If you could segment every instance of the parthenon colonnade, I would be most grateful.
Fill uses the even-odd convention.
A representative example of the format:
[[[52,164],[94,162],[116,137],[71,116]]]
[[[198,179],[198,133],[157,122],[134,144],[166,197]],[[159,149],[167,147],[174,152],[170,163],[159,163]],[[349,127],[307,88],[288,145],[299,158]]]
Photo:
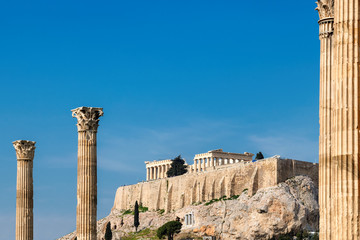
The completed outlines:
[[[146,166],[146,172],[147,170],[146,179],[147,181],[152,180],[160,179],[162,178],[166,178],[167,176],[166,172],[170,169],[172,161],[171,159],[166,159],[168,160],[164,160],[156,161],[156,160],[151,162],[147,161],[145,162]]]
[[[359,86],[360,82],[359,65],[360,35],[359,31],[360,15],[360,0],[318,0],[317,4],[320,18],[320,39],[321,43],[320,72],[320,123],[319,168],[320,230],[320,240],[360,240],[360,224],[359,159],[359,143],[360,99]]]
[[[77,187],[77,197],[78,201],[77,204],[76,227],[77,240],[97,240],[97,218],[96,220],[97,212],[97,131],[99,124],[99,119],[103,114],[103,108],[79,107],[79,108],[72,110],[72,115],[77,118],[78,140],[78,164]]]
[[[16,151],[17,161],[17,174],[16,197],[16,240],[33,240],[33,163],[35,148],[35,142],[23,140],[13,141],[13,145]]]
[[[219,149],[215,150],[209,151],[206,153],[196,154],[194,158],[194,164],[191,169],[192,172],[200,172],[205,171],[209,168],[212,168],[217,166],[230,164],[237,163],[241,161],[252,161],[252,158],[254,154],[245,152],[244,154],[236,153],[225,152],[224,153],[222,149]]]

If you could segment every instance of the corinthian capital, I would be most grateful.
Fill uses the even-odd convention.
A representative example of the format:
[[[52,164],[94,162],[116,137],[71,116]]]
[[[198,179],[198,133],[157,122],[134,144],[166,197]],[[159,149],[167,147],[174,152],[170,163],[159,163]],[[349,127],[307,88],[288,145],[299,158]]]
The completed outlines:
[[[78,122],[77,125],[79,133],[81,131],[97,131],[97,129],[99,125],[99,119],[103,114],[103,110],[102,108],[84,107],[80,107],[72,110],[72,116],[77,118]]]
[[[316,10],[318,10],[320,20],[324,19],[325,18],[333,18],[334,16],[334,0],[319,0],[316,2],[317,6]]]
[[[32,141],[22,140],[18,140],[13,142],[13,145],[16,151],[16,155],[18,160],[24,159],[29,160],[33,160],[34,156],[35,148],[35,143],[37,142]]]

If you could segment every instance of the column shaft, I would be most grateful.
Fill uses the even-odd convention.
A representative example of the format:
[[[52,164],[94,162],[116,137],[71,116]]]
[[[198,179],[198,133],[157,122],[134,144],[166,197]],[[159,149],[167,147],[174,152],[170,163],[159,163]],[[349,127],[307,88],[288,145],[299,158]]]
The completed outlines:
[[[77,194],[78,198],[77,211],[77,240],[96,240],[97,225],[96,221],[97,211],[97,158],[96,147],[97,143],[96,138],[96,132],[92,131],[79,131],[78,147],[79,145],[78,154],[78,176],[77,183],[78,181]]]
[[[330,189],[331,173],[331,117],[332,106],[331,102],[332,80],[333,50],[333,18],[328,18],[319,21],[320,37],[320,94],[319,121],[320,125],[319,146],[319,193],[320,215],[320,236],[324,239],[331,239],[330,211],[331,207],[331,193]]]
[[[17,161],[17,170],[16,205],[16,240],[33,240],[33,175],[33,165],[32,161],[22,160]]]
[[[359,19],[360,9],[358,0],[335,0],[334,47],[335,54],[334,63],[333,119],[330,120],[334,123],[331,138],[331,144],[333,147],[331,150],[332,157],[331,164],[324,169],[324,164],[322,164],[322,178],[326,177],[331,185],[331,209],[321,215],[331,216],[331,224],[330,228],[327,226],[328,222],[321,224],[326,229],[331,229],[331,236],[327,239],[345,240],[356,240],[360,239],[359,228],[359,203],[360,199],[359,192],[359,96]],[[321,188],[323,193],[328,189],[327,184]],[[327,176],[329,167],[333,170],[330,174],[331,178]],[[322,200],[327,199],[327,197],[322,196]]]

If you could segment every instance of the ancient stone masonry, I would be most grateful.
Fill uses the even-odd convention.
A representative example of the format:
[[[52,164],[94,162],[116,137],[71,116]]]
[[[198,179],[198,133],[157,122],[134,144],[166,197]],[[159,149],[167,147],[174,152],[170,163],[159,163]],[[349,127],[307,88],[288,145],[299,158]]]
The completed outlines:
[[[320,176],[320,239],[350,240],[360,239],[360,232],[359,205],[360,201],[359,190],[359,87],[359,28],[360,12],[358,0],[322,0],[317,2],[320,19],[320,35],[321,45],[320,68],[320,146],[319,150]]]
[[[146,181],[159,179],[163,178],[166,178],[167,176],[166,174],[169,169],[170,169],[172,161],[169,158],[168,160],[164,160],[158,161],[148,162],[150,161],[145,162],[146,166],[146,171],[147,169],[146,176]]]
[[[33,161],[35,149],[35,142],[31,141],[21,140],[12,142],[16,151],[17,161],[17,175],[16,198],[16,240],[33,240]]]
[[[151,210],[157,210],[162,209],[168,212],[196,203],[208,201],[212,199],[219,198],[225,195],[229,197],[235,195],[239,195],[246,189],[251,196],[260,189],[276,185],[294,176],[301,175],[307,175],[311,177],[317,185],[318,181],[318,165],[312,163],[293,160],[283,160],[275,157],[255,162],[244,161],[226,165],[220,165],[202,172],[189,172],[184,175],[175,177],[159,179],[140,183],[134,185],[119,187],[116,193],[113,209],[124,210],[133,208],[135,201],[137,201]]]
[[[96,230],[97,224],[96,220],[97,212],[97,140],[96,135],[99,124],[99,119],[103,114],[102,108],[82,107],[72,110],[72,115],[77,118],[78,136],[78,165],[77,188],[77,207],[76,224],[77,240],[96,240],[97,238]]]
[[[332,68],[334,59],[333,54],[333,42],[334,4],[334,0],[319,0],[317,3],[318,7],[317,8],[319,15],[319,36],[321,45],[320,49],[320,99],[319,116],[320,126],[319,149],[319,159],[320,169],[319,190],[320,217],[321,230],[320,235],[322,239],[331,239],[331,229],[336,229],[331,227],[330,221],[331,199],[331,191],[330,187],[331,175],[331,149],[332,113],[333,106],[332,101],[332,92],[334,89],[332,78]]]

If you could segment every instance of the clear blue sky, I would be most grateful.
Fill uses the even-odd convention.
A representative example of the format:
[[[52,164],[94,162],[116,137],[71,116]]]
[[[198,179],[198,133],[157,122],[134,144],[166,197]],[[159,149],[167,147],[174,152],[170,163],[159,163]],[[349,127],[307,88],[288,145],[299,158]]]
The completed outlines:
[[[145,179],[145,161],[170,158],[180,154],[190,162],[195,154],[218,148],[233,152],[263,152],[265,156],[278,155],[309,161],[318,161],[318,112],[319,60],[318,20],[314,1],[216,1],[210,0],[174,1],[63,1],[2,1],[0,7],[0,109],[0,154],[1,158],[0,179],[0,239],[15,239],[16,157],[11,142],[18,139],[34,140],[38,143],[34,162],[35,240],[54,239],[75,230],[77,146],[76,120],[71,117],[71,109],[81,106],[104,107],[104,115],[101,119],[98,135],[98,218],[106,217],[112,207],[117,186],[134,183]]]

